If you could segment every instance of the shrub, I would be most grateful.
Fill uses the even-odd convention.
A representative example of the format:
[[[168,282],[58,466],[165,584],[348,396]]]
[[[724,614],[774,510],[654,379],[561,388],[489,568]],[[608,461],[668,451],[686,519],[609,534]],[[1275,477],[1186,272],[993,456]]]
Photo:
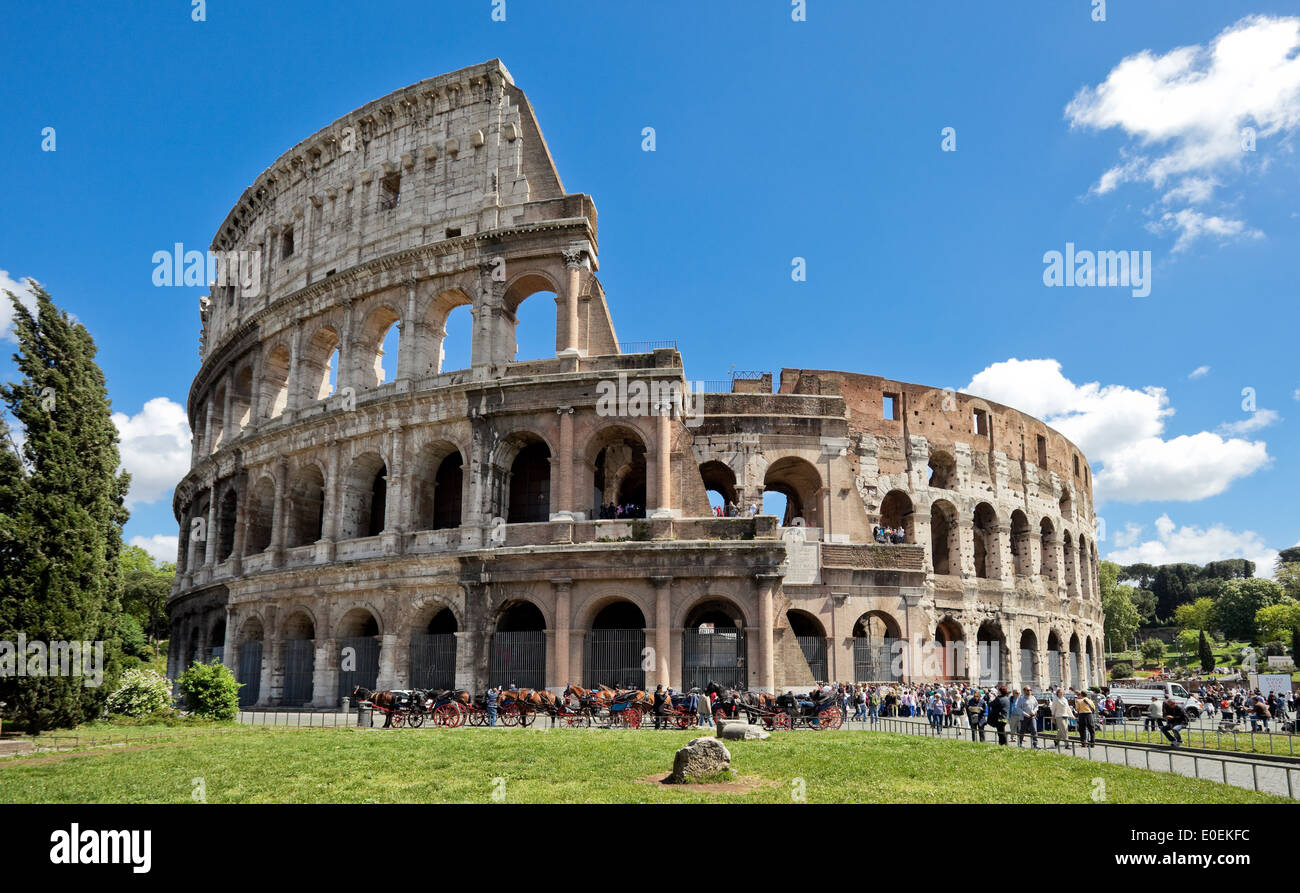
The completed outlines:
[[[210,664],[194,663],[177,680],[178,688],[184,697],[186,709],[196,716],[217,720],[229,720],[236,717],[238,710],[238,693],[240,686],[229,669],[223,664],[214,662]]]
[[[139,669],[130,669],[123,674],[121,684],[108,698],[107,708],[110,713],[127,716],[139,717],[167,711],[171,707],[172,698],[168,680],[163,676],[151,670]]]
[[[1111,679],[1122,679],[1131,678],[1133,674],[1133,669],[1131,665],[1125,662],[1118,662],[1112,666],[1110,673]]]

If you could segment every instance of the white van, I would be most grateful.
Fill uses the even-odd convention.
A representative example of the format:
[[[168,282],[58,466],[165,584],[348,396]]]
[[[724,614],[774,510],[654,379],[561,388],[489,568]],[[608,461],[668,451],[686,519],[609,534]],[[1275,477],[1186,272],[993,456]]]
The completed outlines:
[[[1147,714],[1153,696],[1163,702],[1168,697],[1185,708],[1191,695],[1179,683],[1167,682],[1149,682],[1147,683],[1132,683],[1121,686],[1111,686],[1107,694],[1111,697],[1123,698],[1126,715],[1133,718],[1139,718]],[[1187,710],[1189,718],[1196,719],[1200,712],[1195,706]]]

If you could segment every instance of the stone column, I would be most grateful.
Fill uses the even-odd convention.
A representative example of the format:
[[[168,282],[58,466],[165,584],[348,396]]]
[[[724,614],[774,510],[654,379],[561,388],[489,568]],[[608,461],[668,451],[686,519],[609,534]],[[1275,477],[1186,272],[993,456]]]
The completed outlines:
[[[990,576],[1009,584],[1014,583],[1015,567],[1014,545],[1012,541],[1012,532],[1009,524],[999,524],[996,529],[996,547],[995,552],[997,563],[996,576],[990,572]]]
[[[355,301],[350,299],[346,304],[343,329],[340,333],[339,358],[339,367],[336,373],[336,385],[333,397],[343,395],[345,387],[354,387],[357,380],[356,371],[353,367],[355,363],[353,325],[354,307]]]
[[[655,483],[657,504],[651,516],[657,518],[673,518],[675,513],[672,507],[671,486],[672,421],[670,403],[660,403],[656,407]]]
[[[574,410],[572,406],[562,406],[557,409],[560,421],[558,466],[559,476],[559,486],[557,512],[551,520],[573,520],[575,510],[574,498],[573,451],[573,418]]]
[[[214,447],[213,427],[214,415],[214,406],[210,396],[206,404],[203,442],[201,449],[201,455],[206,456],[212,454]]]
[[[206,523],[204,546],[204,565],[210,567],[215,563],[216,525],[216,514],[218,499],[216,487],[217,480],[215,470],[209,481],[209,500],[208,515]]]
[[[376,688],[382,690],[398,687],[398,681],[396,671],[396,665],[397,635],[385,634],[381,638]]]
[[[224,397],[222,411],[222,419],[223,443],[227,443],[234,438],[234,421],[231,416],[232,411],[234,382],[233,376],[227,375],[224,390]]]
[[[262,380],[264,364],[263,357],[263,352],[260,348],[255,354],[252,366],[252,381],[250,389],[248,416],[248,426],[250,430],[256,429],[260,421],[260,411],[262,392]]]
[[[284,653],[284,642],[278,638],[265,640],[264,649],[261,688],[259,704],[277,707],[283,699]]]
[[[565,316],[562,321],[557,320],[557,332],[562,332],[563,343],[567,346],[556,355],[567,356],[582,356],[579,327],[579,293],[581,286],[581,278],[586,252],[582,247],[574,246],[563,251],[564,262],[566,270],[566,289]]]
[[[774,665],[775,661],[774,628],[774,602],[773,589],[779,577],[774,574],[756,574],[755,579],[757,585],[759,614],[758,624],[759,650],[759,690],[771,693],[775,692],[775,676]]]
[[[670,683],[671,627],[671,576],[652,576],[651,581],[656,589],[654,643],[654,670],[648,675],[646,686],[663,685],[667,687]]]
[[[272,564],[277,567],[283,565],[287,524],[286,509],[288,497],[288,460],[281,457],[275,464],[273,474],[275,489],[273,504],[272,533],[270,548],[272,555]]]
[[[287,416],[300,408],[302,402],[300,392],[302,387],[300,366],[302,361],[301,350],[301,322],[296,320],[293,325],[292,335],[290,341],[290,355],[289,366],[286,379],[286,404],[284,414]]]
[[[958,531],[958,544],[957,555],[952,555],[950,547],[949,563],[950,573],[955,570],[964,578],[970,578],[975,576],[974,558],[973,520],[967,515],[959,517],[956,524]]]
[[[566,686],[572,682],[570,634],[571,628],[571,578],[556,578],[551,580],[555,593],[556,640],[555,645],[555,672],[554,685]]]
[[[336,639],[318,640],[315,648],[313,678],[313,698],[310,706],[321,708],[335,707],[339,706],[337,697],[339,664],[339,643]]]
[[[242,572],[242,559],[244,554],[247,534],[248,514],[248,507],[245,502],[248,494],[247,478],[242,486],[236,482],[236,518],[230,558],[230,570],[232,575],[239,576]]]

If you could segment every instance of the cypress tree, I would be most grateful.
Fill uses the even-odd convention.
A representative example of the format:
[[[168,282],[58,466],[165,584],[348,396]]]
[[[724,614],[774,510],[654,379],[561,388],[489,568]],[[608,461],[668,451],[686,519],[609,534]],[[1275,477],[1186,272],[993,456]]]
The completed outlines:
[[[1201,630],[1199,634],[1198,650],[1202,672],[1209,673],[1213,671],[1215,667],[1215,660],[1213,652],[1209,644],[1205,631]]]
[[[39,285],[29,282],[37,300],[34,314],[10,292],[18,350],[14,358],[21,381],[0,386],[0,400],[21,431],[21,446],[7,431],[0,449],[0,639],[17,645],[19,632],[30,642],[87,642],[103,644],[103,683],[89,688],[85,676],[48,675],[7,675],[0,679],[0,696],[33,731],[75,724],[97,715],[115,674],[118,655],[116,633],[121,585],[119,564],[129,475],[119,472],[118,434],[112,420],[104,375],[95,362],[96,347],[88,331],[58,308]]]
[[[1291,636],[1291,652],[1293,665],[1300,666],[1300,628],[1293,628]]]

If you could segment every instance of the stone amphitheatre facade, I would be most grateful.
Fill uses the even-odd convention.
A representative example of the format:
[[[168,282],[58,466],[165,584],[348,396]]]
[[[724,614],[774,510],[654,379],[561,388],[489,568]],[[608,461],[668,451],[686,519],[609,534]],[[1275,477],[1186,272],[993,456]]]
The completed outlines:
[[[400,89],[336,121],[283,154],[245,191],[213,239],[213,253],[244,252],[255,260],[259,290],[215,285],[204,306],[200,368],[188,396],[194,462],[173,496],[181,536],[176,583],[170,598],[172,675],[196,660],[223,659],[241,679],[245,704],[334,706],[354,683],[375,687],[593,684],[696,686],[709,678],[762,691],[832,680],[978,678],[1011,682],[1100,682],[1101,632],[1090,471],[1077,447],[1035,418],[964,394],[856,373],[793,369],[702,388],[689,383],[676,346],[620,344],[599,278],[595,204],[590,196],[565,192],[528,100],[496,60]],[[555,302],[555,351],[547,358],[516,361],[516,313],[525,300]],[[463,305],[473,321],[469,368],[443,369],[447,319]],[[785,516],[714,517],[709,492],[746,509],[770,491],[785,495]],[[644,517],[601,519],[607,503],[642,505]],[[906,544],[874,543],[873,526],[905,527]],[[381,347],[398,326],[396,363]]]

